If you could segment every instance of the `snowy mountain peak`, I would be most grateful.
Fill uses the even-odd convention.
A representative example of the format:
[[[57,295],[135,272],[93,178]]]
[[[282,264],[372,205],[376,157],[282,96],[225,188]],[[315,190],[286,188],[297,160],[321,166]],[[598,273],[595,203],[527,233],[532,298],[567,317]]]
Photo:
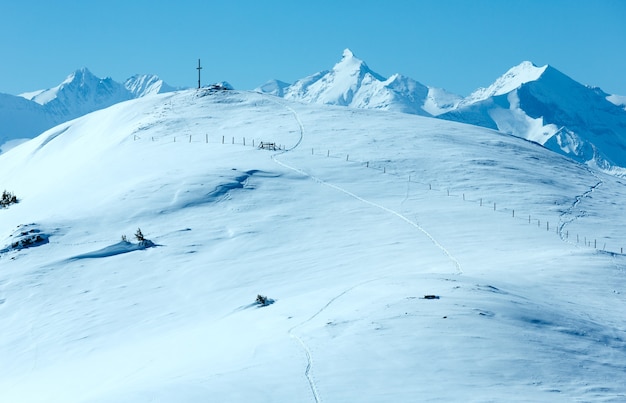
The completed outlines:
[[[157,76],[152,74],[144,74],[142,75],[135,75],[126,80],[124,84],[125,88],[132,93],[134,98],[142,97],[147,95],[156,94],[167,92],[175,91],[176,89],[168,85],[161,79]]]
[[[271,81],[256,89],[257,91],[304,102],[337,105],[368,109],[377,109],[431,116],[431,111],[441,113],[437,100],[432,101],[428,112],[425,107],[425,102],[429,91],[427,87],[416,81],[399,74],[394,74],[388,79],[370,69],[364,61],[355,56],[351,50],[347,48],[343,51],[341,60],[330,70],[319,72],[299,80],[290,85],[276,80]]]
[[[584,86],[553,67],[547,65],[539,67],[529,62],[524,62],[510,69],[489,87],[480,89],[461,102],[458,108],[440,116],[442,118],[491,128],[536,142],[547,148],[583,163],[598,167],[609,172],[616,172],[616,168],[626,167],[626,158],[623,151],[626,146],[624,135],[626,126],[626,115],[620,107],[610,102],[606,93],[597,88]]]
[[[96,77],[92,72],[85,67],[81,67],[83,68],[78,69],[69,75],[67,77],[61,84],[61,86],[66,85],[73,83],[77,83],[80,85],[84,85],[90,82],[101,80]]]
[[[525,61],[511,68],[503,75],[496,80],[493,84],[486,88],[480,88],[470,95],[464,103],[467,104],[481,101],[490,97],[506,94],[518,88],[522,85],[529,82],[538,80],[549,66],[547,65],[539,67],[529,61]]]
[[[347,74],[353,76],[358,76],[362,78],[367,74],[369,74],[379,81],[385,81],[385,78],[371,70],[364,61],[356,57],[350,49],[344,49],[341,61],[333,67],[332,71],[340,75]]]

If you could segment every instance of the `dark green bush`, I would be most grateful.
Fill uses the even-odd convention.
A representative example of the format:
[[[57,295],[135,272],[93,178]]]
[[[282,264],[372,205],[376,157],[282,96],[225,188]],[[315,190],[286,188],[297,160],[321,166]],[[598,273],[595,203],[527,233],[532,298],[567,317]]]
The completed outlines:
[[[18,200],[16,196],[10,192],[4,190],[0,199],[0,207],[5,208],[12,204],[18,203]]]

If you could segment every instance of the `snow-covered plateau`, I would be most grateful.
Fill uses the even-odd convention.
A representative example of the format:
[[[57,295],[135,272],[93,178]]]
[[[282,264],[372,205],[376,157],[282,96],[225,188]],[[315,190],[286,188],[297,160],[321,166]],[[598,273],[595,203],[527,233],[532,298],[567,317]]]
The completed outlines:
[[[19,201],[0,210],[0,396],[2,402],[463,402],[622,402],[626,400],[626,292],[625,181],[560,155],[530,141],[485,128],[410,114],[300,103],[256,92],[190,90],[150,96],[123,102],[60,125],[0,155],[0,188],[12,192]]]

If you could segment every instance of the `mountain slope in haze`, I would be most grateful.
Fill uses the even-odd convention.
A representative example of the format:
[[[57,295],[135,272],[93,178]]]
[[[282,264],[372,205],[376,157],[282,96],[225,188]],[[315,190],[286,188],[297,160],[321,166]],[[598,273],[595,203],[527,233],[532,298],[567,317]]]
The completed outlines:
[[[626,187],[622,181],[522,139],[480,127],[407,114],[298,103],[259,93],[202,89],[163,94],[127,101],[64,123],[0,156],[0,185],[17,194],[20,202],[0,210],[0,388],[2,401],[26,403],[183,402],[457,402],[470,400],[505,402],[619,402],[626,394],[626,324],[626,261],[623,255]],[[155,247],[142,247],[132,236],[139,228]],[[261,141],[284,145],[280,151],[257,148]],[[254,302],[260,293],[275,302],[264,306]]]
[[[27,100],[21,97],[7,94],[0,94],[0,153],[4,152],[18,143],[34,136],[59,123],[45,108],[38,104]]]
[[[72,73],[58,86],[31,94],[26,98],[43,106],[51,115],[56,116],[59,121],[67,121],[86,114],[90,112],[108,107],[112,105],[132,98],[131,92],[122,84],[116,82],[109,77],[105,78],[98,78],[84,67]]]
[[[606,170],[610,170],[616,167],[626,167],[626,111],[608,100],[606,95],[597,89],[584,86],[550,66],[538,67],[529,62],[525,62],[511,69],[489,87],[477,90],[459,104],[457,109],[438,116],[442,118],[492,128],[537,142],[552,150],[581,162],[594,164]]]
[[[438,114],[450,109],[460,98],[441,89],[430,88],[408,77],[396,74],[388,78],[383,77],[369,68],[365,62],[357,58],[349,49],[345,49],[341,60],[330,70],[320,72],[299,80],[290,85],[273,80],[255,90],[302,102],[346,106],[365,109],[376,109],[430,116]]]
[[[31,138],[56,125],[61,123],[130,99],[176,90],[154,75],[136,75],[128,79],[122,84],[117,82],[110,78],[98,78],[84,67],[72,73],[61,83],[53,88],[26,93],[16,96],[5,94],[0,94],[0,152],[6,151],[12,144],[6,144],[10,141],[20,141]]]

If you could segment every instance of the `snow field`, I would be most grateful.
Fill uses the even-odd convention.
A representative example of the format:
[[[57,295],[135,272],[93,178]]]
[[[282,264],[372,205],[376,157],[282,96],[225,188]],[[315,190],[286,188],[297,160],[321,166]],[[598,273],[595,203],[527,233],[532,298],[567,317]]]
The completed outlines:
[[[128,102],[67,124],[67,130],[55,137],[58,128],[0,157],[0,182],[22,200],[0,214],[4,238],[19,224],[34,223],[51,235],[50,244],[0,256],[0,315],[8,326],[0,337],[0,387],[8,401],[232,401],[620,401],[626,393],[626,383],[617,376],[626,367],[624,312],[624,258],[565,242],[554,232],[527,223],[523,210],[545,219],[573,219],[565,226],[618,237],[623,218],[617,204],[596,200],[600,192],[616,201],[625,193],[622,184],[599,175],[603,184],[575,202],[599,182],[589,171],[535,145],[489,131],[451,123],[401,115],[302,105],[248,93],[217,94],[200,97],[194,90]],[[89,259],[77,258],[115,245],[124,233],[131,239],[138,226],[158,247]],[[221,136],[280,142],[293,150],[285,153],[221,143]],[[277,301],[259,309],[253,302],[259,292]],[[354,161],[310,150],[349,152]],[[491,202],[521,212],[519,217],[489,206]],[[192,135],[192,143],[177,140]]]

